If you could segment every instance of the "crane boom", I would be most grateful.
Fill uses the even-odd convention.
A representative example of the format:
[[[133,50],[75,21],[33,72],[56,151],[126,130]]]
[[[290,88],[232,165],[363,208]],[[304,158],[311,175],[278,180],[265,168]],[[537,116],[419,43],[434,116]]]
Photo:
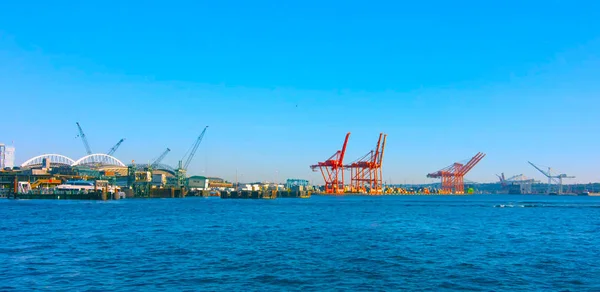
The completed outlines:
[[[533,167],[539,171],[547,177],[550,178],[550,174],[544,171],[537,166],[531,162],[528,161],[529,164],[533,166]]]
[[[550,185],[553,180],[556,183],[560,183],[560,181],[556,179],[560,177],[561,176],[552,176],[549,170],[548,172],[544,171],[534,164],[528,161],[529,165],[530,164],[539,171],[543,174],[548,178],[548,184]]]
[[[84,144],[84,146],[88,155],[91,155],[92,153],[92,152],[89,145],[86,137],[79,123],[77,121],[76,123],[78,128],[79,134]]]
[[[508,181],[512,181],[516,179],[516,178],[523,177],[523,174],[518,174],[520,175],[515,175],[505,180]]]
[[[445,168],[433,173],[428,174],[427,177],[432,178],[441,178],[442,186],[442,193],[449,193],[464,194],[464,176],[477,164],[485,157],[485,153],[478,152],[475,156],[470,159],[465,165],[457,162]],[[499,177],[502,183],[504,183],[504,176]]]
[[[371,151],[372,155],[371,156],[371,162],[373,165],[377,164],[378,161],[380,157],[380,149],[383,133],[380,133],[378,141],[376,145],[375,152]]]
[[[111,148],[107,154],[107,155],[111,155],[112,156],[116,151],[125,139],[124,138],[122,139],[115,145]]]
[[[573,176],[569,176],[565,174],[552,175],[551,170],[549,167],[547,173],[538,168],[537,166],[530,162],[529,163],[541,172],[548,177],[548,192],[550,195],[551,191],[551,185],[553,180],[558,186],[558,190],[556,194],[561,195],[563,191],[563,179],[568,178],[576,178]]]
[[[480,152],[479,152],[464,166],[459,170],[460,175],[464,175],[467,173],[478,163],[485,157],[485,154]]]
[[[158,165],[166,156],[171,150],[168,147],[151,165],[152,168],[156,168]]]
[[[379,159],[378,164],[381,165],[382,165],[384,154],[386,142],[387,136],[387,134],[386,133],[383,137],[383,140],[381,148],[379,155]]]
[[[506,186],[506,181],[504,173],[501,173],[501,175],[497,175],[496,173],[496,175],[499,179],[500,182],[503,188],[504,187]]]
[[[347,133],[346,138],[345,136],[345,141],[342,148],[339,159],[338,164],[339,166],[343,165],[343,162],[346,151],[346,149],[348,142],[350,134],[351,133]]]
[[[345,154],[350,134],[351,133],[347,133],[342,149],[337,151],[330,157],[326,161],[315,164],[309,167],[314,171],[320,170],[324,180],[325,184],[325,193],[332,194],[343,194],[344,190],[344,174],[343,172],[344,168],[343,161]]]
[[[185,161],[185,164],[183,165],[183,169],[186,170],[191,162],[205,134],[206,130],[208,127],[207,125],[197,139]]]

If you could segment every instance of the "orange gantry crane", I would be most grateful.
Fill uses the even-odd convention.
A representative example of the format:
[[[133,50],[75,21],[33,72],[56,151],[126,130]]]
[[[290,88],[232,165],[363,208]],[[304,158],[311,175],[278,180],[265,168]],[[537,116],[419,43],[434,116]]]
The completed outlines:
[[[383,158],[387,135],[382,133],[381,132],[375,150],[371,150],[365,155],[350,164],[343,166],[351,171],[351,183],[350,185],[352,192],[360,193],[379,194],[383,194],[382,171],[382,164]]]
[[[455,194],[464,194],[464,176],[478,163],[485,157],[484,153],[479,152],[468,162],[464,165],[458,162],[451,165],[443,169],[433,173],[427,175],[428,178],[441,178],[441,193],[448,194],[454,193]]]
[[[325,183],[325,193],[330,194],[344,194],[344,176],[343,172],[344,168],[343,161],[345,155],[347,144],[351,133],[347,133],[342,149],[337,151],[334,155],[324,162],[319,162],[315,165],[310,166],[313,171],[320,170],[323,176]]]

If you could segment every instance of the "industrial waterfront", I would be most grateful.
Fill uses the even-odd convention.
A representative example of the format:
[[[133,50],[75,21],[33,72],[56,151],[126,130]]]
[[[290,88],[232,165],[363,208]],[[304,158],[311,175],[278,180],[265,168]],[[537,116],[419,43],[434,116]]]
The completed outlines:
[[[176,167],[161,162],[172,150],[167,148],[149,163],[124,163],[114,156],[126,138],[122,138],[106,153],[93,153],[81,124],[76,122],[78,136],[88,154],[76,160],[60,154],[44,154],[28,159],[19,166],[14,166],[14,147],[0,144],[0,197],[28,199],[50,199],[117,200],[131,198],[153,198],[220,197],[226,199],[253,199],[308,198],[314,195],[452,195],[479,194],[537,194],[595,196],[600,189],[599,184],[577,185],[565,185],[564,181],[575,177],[562,173],[558,173],[548,166],[547,170],[529,161],[531,166],[548,179],[547,184],[520,174],[506,178],[504,174],[498,175],[499,182],[492,184],[479,184],[467,182],[464,177],[487,155],[480,152],[464,162],[456,162],[437,171],[427,174],[427,178],[440,179],[440,183],[415,185],[392,185],[383,183],[383,169],[388,134],[380,133],[373,149],[367,150],[366,154],[349,162],[345,160],[351,133],[346,134],[340,149],[327,159],[309,166],[313,171],[321,174],[324,185],[311,185],[307,179],[290,178],[283,182],[232,182],[216,177],[188,175],[187,171],[205,136],[208,126],[203,129]]]

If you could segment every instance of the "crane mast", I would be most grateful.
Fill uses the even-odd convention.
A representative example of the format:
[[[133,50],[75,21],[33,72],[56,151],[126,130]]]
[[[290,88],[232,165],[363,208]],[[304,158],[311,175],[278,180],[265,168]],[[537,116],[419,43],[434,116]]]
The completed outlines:
[[[108,155],[112,156],[117,150],[125,139],[124,138],[122,139],[115,145],[111,148],[107,154]]]
[[[171,150],[168,148],[151,164],[151,168],[153,169],[157,167],[160,163],[166,156]]]
[[[206,126],[199,136],[196,141],[193,145],[189,154],[183,165],[183,169],[186,170],[187,170],[198,148],[202,141],[208,126]],[[184,159],[186,158],[184,155]]]
[[[199,146],[202,141],[208,127],[207,125],[196,140],[192,147],[180,161],[178,167],[176,175],[179,186],[183,187],[187,185],[186,182],[186,173],[189,166]],[[185,163],[183,162],[185,159]]]
[[[84,146],[86,150],[87,155],[91,155],[92,153],[92,152],[88,143],[86,136],[81,127],[79,123],[80,122],[76,122],[77,128],[78,126],[79,135],[83,142]]]

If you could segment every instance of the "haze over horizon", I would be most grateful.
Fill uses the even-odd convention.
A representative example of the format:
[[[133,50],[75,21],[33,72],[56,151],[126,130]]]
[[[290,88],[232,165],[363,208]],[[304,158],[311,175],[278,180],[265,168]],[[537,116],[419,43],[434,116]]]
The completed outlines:
[[[600,106],[600,3],[587,1],[505,1],[495,5],[473,1],[425,1],[403,4],[392,1],[351,2],[333,1],[326,3],[306,1],[285,3],[274,1],[232,2],[171,1],[161,5],[137,0],[96,3],[61,1],[6,2],[0,10],[0,97],[4,125],[0,134],[0,143],[15,143],[17,164],[42,153],[58,153],[75,159],[86,155],[74,122],[80,122],[94,152],[106,153],[120,138],[127,138],[114,156],[125,162],[148,162],[168,147],[172,150],[163,162],[175,166],[206,125],[210,126],[187,173],[236,179],[247,181],[266,181],[305,178],[320,184],[320,174],[311,172],[308,165],[323,161],[341,148],[345,133],[352,132],[345,161],[350,162],[375,147],[380,131],[389,134],[384,163],[384,181],[396,183],[428,183],[427,174],[483,151],[487,155],[465,178],[479,182],[497,182],[495,174],[522,175],[546,181],[527,161],[554,168],[575,178],[565,183],[599,182],[600,168],[597,146],[600,124],[595,117]]]

